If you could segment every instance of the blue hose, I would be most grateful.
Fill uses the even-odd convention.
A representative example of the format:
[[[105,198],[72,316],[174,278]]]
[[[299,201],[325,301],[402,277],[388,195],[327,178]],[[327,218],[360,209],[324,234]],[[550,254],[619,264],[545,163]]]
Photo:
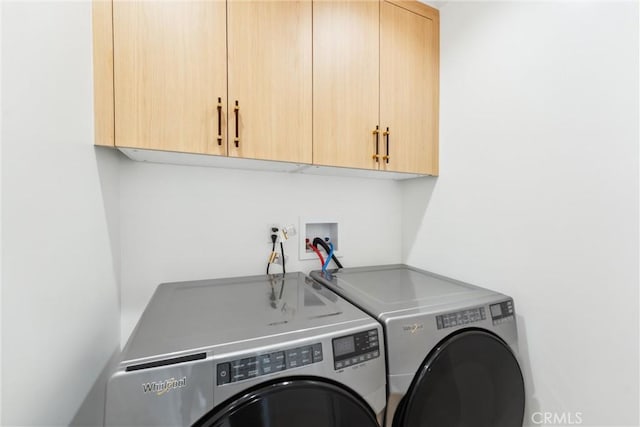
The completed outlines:
[[[334,249],[333,244],[330,242],[328,242],[330,250],[327,257],[322,269],[323,273],[324,271],[325,273],[331,260],[333,255]]]

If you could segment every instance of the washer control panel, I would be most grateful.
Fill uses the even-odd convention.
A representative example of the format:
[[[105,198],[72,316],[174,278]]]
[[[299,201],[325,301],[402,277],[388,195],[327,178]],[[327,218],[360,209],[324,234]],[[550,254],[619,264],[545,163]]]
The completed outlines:
[[[440,329],[465,325],[471,323],[478,322],[486,319],[485,307],[477,307],[461,311],[436,316],[437,329]]]
[[[371,330],[365,331],[341,337],[335,338],[332,341],[334,360],[334,368],[338,370],[376,358],[380,356],[380,350],[378,332],[377,328]]]
[[[490,305],[490,309],[492,320],[494,325],[500,324],[513,319],[514,317],[514,309],[512,300],[508,300],[497,304]]]
[[[315,344],[283,350],[275,351],[267,354],[263,354],[256,356],[243,358],[217,364],[217,386],[253,378],[260,376],[321,362],[323,359],[322,343],[315,343]]]

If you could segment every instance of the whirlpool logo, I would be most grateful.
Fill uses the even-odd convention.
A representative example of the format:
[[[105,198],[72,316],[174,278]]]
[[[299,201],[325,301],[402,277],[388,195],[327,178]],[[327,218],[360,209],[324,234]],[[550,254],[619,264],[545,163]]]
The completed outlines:
[[[409,332],[410,334],[414,334],[420,330],[424,329],[424,325],[422,324],[414,323],[416,324],[404,325],[402,326],[402,330],[405,332]]]
[[[154,393],[158,396],[160,396],[174,389],[181,388],[186,386],[186,376],[181,379],[172,378],[162,381],[158,382],[142,383],[143,391],[145,394]]]

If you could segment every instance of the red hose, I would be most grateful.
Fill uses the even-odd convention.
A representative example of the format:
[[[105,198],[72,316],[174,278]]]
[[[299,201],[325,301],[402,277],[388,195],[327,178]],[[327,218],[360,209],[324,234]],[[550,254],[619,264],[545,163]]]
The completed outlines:
[[[318,251],[317,247],[313,246],[311,243],[307,242],[307,246],[315,252],[319,259],[321,263],[321,265],[324,265],[324,261],[325,262],[323,257],[319,250]]]

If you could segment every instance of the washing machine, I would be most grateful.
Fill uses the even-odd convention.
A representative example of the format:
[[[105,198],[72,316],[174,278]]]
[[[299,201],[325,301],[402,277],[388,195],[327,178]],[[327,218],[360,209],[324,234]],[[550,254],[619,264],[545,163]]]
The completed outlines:
[[[387,351],[388,397],[385,425],[391,427],[516,427],[523,424],[525,397],[523,377],[519,366],[515,309],[513,299],[505,295],[404,265],[391,265],[311,272],[311,277],[378,319],[383,326]]]
[[[163,284],[157,288],[123,351],[121,361],[107,384],[105,424],[109,426],[315,427],[377,427],[383,419],[386,402],[385,349],[381,325],[374,319],[339,296],[300,273],[289,273],[284,276],[274,275]]]

